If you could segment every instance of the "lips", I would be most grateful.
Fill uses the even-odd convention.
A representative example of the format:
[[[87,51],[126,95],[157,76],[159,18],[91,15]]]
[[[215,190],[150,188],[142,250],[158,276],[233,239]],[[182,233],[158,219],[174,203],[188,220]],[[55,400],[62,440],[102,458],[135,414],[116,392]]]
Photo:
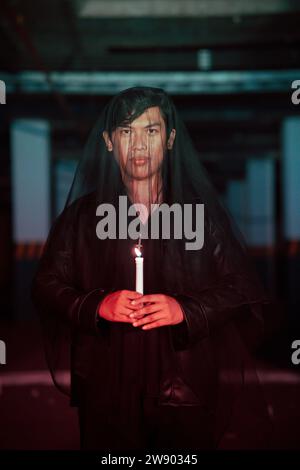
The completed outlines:
[[[133,158],[132,159],[133,163],[137,165],[141,165],[145,164],[148,160],[150,158],[146,157],[135,157]]]

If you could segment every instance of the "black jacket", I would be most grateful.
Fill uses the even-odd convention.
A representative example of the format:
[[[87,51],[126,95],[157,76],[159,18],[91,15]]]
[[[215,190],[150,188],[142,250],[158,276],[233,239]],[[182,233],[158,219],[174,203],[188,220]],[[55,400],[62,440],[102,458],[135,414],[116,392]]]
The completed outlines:
[[[176,364],[164,370],[172,372],[160,381],[160,399],[162,404],[184,404],[196,396],[201,404],[213,396],[221,415],[228,415],[232,403],[244,384],[244,367],[250,367],[249,351],[256,348],[262,340],[264,327],[262,309],[265,298],[256,288],[243,265],[233,271],[232,257],[234,252],[237,259],[241,256],[240,249],[231,236],[221,239],[213,225],[208,220],[205,230],[205,246],[199,256],[190,255],[191,278],[181,286],[172,281],[176,270],[180,270],[180,258],[176,258],[176,240],[150,241],[145,246],[145,259],[152,260],[145,272],[146,293],[159,292],[175,297],[182,307],[185,319],[181,324],[158,328],[166,338]],[[56,371],[62,367],[60,353],[62,346],[71,351],[71,375],[73,404],[77,404],[76,386],[78,379],[87,380],[93,369],[96,350],[97,360],[110,361],[112,333],[117,327],[124,331],[134,328],[128,324],[114,324],[98,317],[97,312],[103,297],[114,290],[129,289],[134,290],[134,264],[130,249],[133,242],[129,240],[119,240],[117,251],[112,257],[111,244],[116,241],[97,240],[95,229],[97,222],[93,195],[89,195],[75,202],[61,214],[52,227],[32,288],[32,298],[42,320],[48,361],[54,379],[56,379]],[[70,335],[70,345],[62,330],[63,324]],[[99,359],[99,355],[107,355]]]

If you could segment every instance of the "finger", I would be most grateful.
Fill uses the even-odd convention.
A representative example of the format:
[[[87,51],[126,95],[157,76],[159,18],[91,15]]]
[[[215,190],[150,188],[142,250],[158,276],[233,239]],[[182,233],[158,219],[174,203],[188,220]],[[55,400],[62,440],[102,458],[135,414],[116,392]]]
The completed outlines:
[[[135,304],[131,303],[136,301],[132,301],[126,304],[127,308],[129,308],[133,311],[136,311],[143,308],[144,307],[144,303],[133,303]]]
[[[137,320],[133,322],[133,326],[137,327],[140,326],[162,319],[166,315],[164,315],[163,311],[160,311],[150,315],[146,315],[144,318]]]
[[[139,300],[139,302],[158,302],[162,301],[163,295],[161,294],[150,294],[146,295],[143,295]]]
[[[148,330],[159,327],[168,325],[167,321],[164,319],[162,319],[145,325],[140,329],[144,330]]]
[[[143,298],[138,299],[133,300],[130,302],[130,306],[133,308],[137,306],[140,308],[144,306],[145,305],[149,305],[160,302],[162,301],[158,298],[157,297],[155,301],[143,301]]]
[[[118,315],[124,315],[128,316],[134,313],[134,312],[131,308],[123,307],[122,305],[122,310],[118,311]]]
[[[142,314],[139,314],[135,312],[131,312],[133,313],[129,314],[129,316],[132,320],[133,321],[137,320],[138,319],[142,318],[146,315]]]
[[[135,299],[137,300],[133,300],[130,302],[129,303],[130,308],[137,310],[144,307],[146,305],[150,305],[154,302],[140,302],[140,299]]]
[[[125,290],[122,291],[125,298],[131,300],[139,299],[144,296],[142,295],[144,294],[139,293],[135,291]]]
[[[130,318],[128,313],[122,312],[118,312],[114,314],[114,318],[113,321],[117,322],[121,322],[132,323],[132,319]]]
[[[163,304],[159,303],[155,303],[144,307],[132,313],[131,316],[133,318],[143,315],[148,315],[159,311],[162,310]]]

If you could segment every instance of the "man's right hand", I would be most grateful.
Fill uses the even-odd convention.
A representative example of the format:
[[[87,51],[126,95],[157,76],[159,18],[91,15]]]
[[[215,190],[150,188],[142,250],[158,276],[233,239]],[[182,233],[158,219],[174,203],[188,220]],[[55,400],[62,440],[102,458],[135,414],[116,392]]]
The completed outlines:
[[[133,320],[128,316],[142,306],[138,302],[137,305],[132,305],[131,302],[133,300],[137,300],[144,295],[134,291],[124,290],[120,290],[107,295],[102,301],[98,310],[98,315],[103,318],[109,321],[118,322],[125,322],[132,323]]]

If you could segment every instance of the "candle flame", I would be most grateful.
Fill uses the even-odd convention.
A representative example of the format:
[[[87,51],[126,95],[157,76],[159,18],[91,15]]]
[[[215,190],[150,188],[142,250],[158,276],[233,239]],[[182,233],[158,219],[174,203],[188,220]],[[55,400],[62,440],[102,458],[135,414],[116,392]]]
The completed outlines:
[[[135,252],[138,257],[141,257],[142,255],[142,254],[141,250],[137,247],[135,247]]]

